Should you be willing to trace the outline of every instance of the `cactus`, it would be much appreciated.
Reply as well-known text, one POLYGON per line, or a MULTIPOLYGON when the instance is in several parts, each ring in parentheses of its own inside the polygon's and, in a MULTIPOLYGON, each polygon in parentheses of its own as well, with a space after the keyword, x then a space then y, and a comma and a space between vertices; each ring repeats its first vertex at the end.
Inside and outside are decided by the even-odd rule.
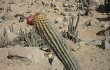
POLYGON ((69 18, 69 20, 68 31, 70 33, 72 33, 73 29, 73 24, 74 18, 73 17, 69 18))
MULTIPOLYGON (((30 47, 34 46, 38 46, 39 42, 38 44, 38 38, 39 38, 35 31, 35 29, 33 26, 32 28, 28 33, 26 28, 24 32, 21 26, 19 30, 19 31, 20 32, 15 34, 18 34, 18 37, 17 37, 19 40, 19 44, 23 46, 32 46, 30 47)), ((10 44, 8 42, 8 37, 6 29, 4 27, 4 32, 2 36, 3 39, 2 40, 0 35, 0 47, 4 47, 10 44)), ((15 33, 14 31, 13 25, 9 26, 9 28, 10 32, 15 33)))
POLYGON ((49 47, 56 55, 63 64, 65 66, 66 70, 80 70, 80 67, 75 57, 72 55, 67 46, 64 42, 62 37, 60 35, 51 25, 48 21, 46 15, 44 13, 40 12, 41 13, 36 13, 33 18, 33 23, 36 31, 39 36, 40 34, 40 37, 48 43, 49 47))
POLYGON ((24 39, 24 32, 23 32, 21 27, 20 26, 19 35, 21 39, 22 42, 24 39))
POLYGON ((11 25, 12 31, 13 32, 14 32, 13 25, 11 25))
POLYGON ((9 26, 8 25, 10 32, 14 32, 14 30, 13 25, 9 26))
POLYGON ((77 36, 78 34, 77 28, 78 26, 80 15, 80 13, 78 13, 77 17, 78 15, 77 21, 75 26, 73 26, 74 22, 74 18, 72 17, 70 18, 68 28, 68 33, 67 31, 68 35, 67 33, 68 36, 67 37, 71 40, 75 42, 77 42, 78 38, 77 36))
POLYGON ((11 28, 12 27, 8 26, 10 31, 11 33, 11 28))
POLYGON ((8 38, 7 31, 4 27, 4 31, 3 35, 5 39, 5 42, 8 42, 8 38))
POLYGON ((38 46, 38 45, 37 41, 39 40, 37 40, 38 38, 38 37, 36 33, 34 28, 32 26, 32 28, 28 33, 26 28, 24 32, 20 26, 19 35, 20 41, 24 41, 26 46, 38 46))
POLYGON ((33 28, 32 29, 31 31, 30 29, 30 40, 33 47, 35 45, 35 41, 33 28))
POLYGON ((8 6, 7 4, 6 13, 12 12, 11 5, 9 4, 8 6))
POLYGON ((7 46, 8 44, 8 40, 7 29, 6 31, 5 27, 2 35, 0 35, 0 48, 3 48, 7 46))

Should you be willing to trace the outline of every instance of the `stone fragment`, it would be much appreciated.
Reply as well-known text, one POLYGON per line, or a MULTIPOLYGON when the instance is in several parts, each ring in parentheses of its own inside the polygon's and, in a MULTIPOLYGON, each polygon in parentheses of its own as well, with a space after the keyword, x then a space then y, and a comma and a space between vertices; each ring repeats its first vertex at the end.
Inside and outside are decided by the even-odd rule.
POLYGON ((46 61, 47 60, 44 56, 44 52, 38 48, 36 47, 17 47, 15 48, 10 48, 8 52, 8 57, 11 57, 9 56, 13 57, 13 59, 21 60, 22 61, 27 62, 27 59, 30 63, 30 61, 33 62, 40 63, 42 61, 46 61), (26 59, 26 60, 25 61, 25 59, 26 59))
POLYGON ((65 2, 64 4, 63 2, 63 7, 69 7, 69 4, 65 2))
POLYGON ((25 17, 23 16, 21 16, 19 20, 19 22, 24 22, 25 17))
POLYGON ((63 65, 59 60, 57 57, 54 57, 52 64, 49 70, 64 70, 64 66, 63 65))
POLYGON ((63 12, 62 11, 60 15, 65 16, 67 15, 63 12))
POLYGON ((4 16, 6 20, 14 20, 15 18, 15 13, 13 12, 9 12, 11 13, 6 13, 4 16))
POLYGON ((65 17, 64 16, 63 21, 68 21, 67 17, 65 17))
POLYGON ((91 20, 89 20, 85 22, 85 26, 91 26, 91 20))
POLYGON ((0 18, 0 24, 2 24, 3 20, 3 19, 0 18))
POLYGON ((58 23, 57 19, 56 21, 55 19, 54 23, 58 23))
POLYGON ((106 40, 102 41, 102 45, 101 43, 102 48, 106 50, 109 49, 110 49, 110 42, 106 40))
POLYGON ((65 11, 68 12, 73 12, 73 9, 69 8, 65 8, 65 11))
POLYGON ((63 27, 64 26, 59 26, 59 29, 62 29, 63 27))
POLYGON ((55 20, 58 22, 62 22, 63 20, 63 18, 61 17, 59 17, 55 20))
POLYGON ((94 40, 90 42, 87 44, 94 45, 101 45, 102 43, 102 41, 100 40, 94 40))
POLYGON ((56 6, 55 1, 52 1, 50 5, 51 8, 55 8, 56 6))

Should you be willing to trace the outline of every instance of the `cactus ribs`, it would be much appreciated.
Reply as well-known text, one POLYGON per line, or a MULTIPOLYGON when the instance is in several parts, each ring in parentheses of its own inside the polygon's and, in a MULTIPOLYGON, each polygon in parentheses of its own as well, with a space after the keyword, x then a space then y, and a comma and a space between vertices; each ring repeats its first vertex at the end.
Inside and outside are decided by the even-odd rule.
POLYGON ((64 42, 62 37, 56 32, 54 28, 53 29, 50 23, 49 23, 45 14, 40 12, 40 13, 35 14, 33 17, 32 22, 38 35, 39 35, 45 40, 46 40, 49 45, 49 48, 52 49, 52 50, 56 55, 58 58, 63 64, 66 69, 67 70, 80 70, 80 67, 77 61, 74 56, 74 55, 71 54, 70 50, 69 50, 64 42))

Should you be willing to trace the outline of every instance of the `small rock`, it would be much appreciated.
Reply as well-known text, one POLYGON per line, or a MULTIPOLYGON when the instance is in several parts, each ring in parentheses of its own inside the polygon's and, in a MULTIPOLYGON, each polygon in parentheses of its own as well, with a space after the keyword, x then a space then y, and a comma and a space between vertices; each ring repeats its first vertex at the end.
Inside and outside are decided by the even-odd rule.
POLYGON ((10 32, 8 32, 7 36, 8 34, 8 39, 9 41, 13 41, 17 36, 18 38, 18 35, 14 33, 10 32))
POLYGON ((57 7, 55 7, 54 10, 59 11, 59 8, 57 7))
POLYGON ((63 20, 64 21, 68 21, 68 20, 65 16, 63 20))
POLYGON ((20 44, 20 39, 21 38, 17 37, 12 41, 11 40, 10 45, 13 46, 20 44))
POLYGON ((59 25, 59 29, 62 29, 64 27, 60 26, 59 25))
POLYGON ((105 34, 105 30, 102 30, 98 32, 97 31, 96 35, 105 36, 104 32, 105 34))
MULTIPOLYGON (((46 59, 44 55, 44 51, 43 51, 36 47, 18 47, 14 48, 10 48, 8 52, 8 56, 19 57, 22 57, 22 59, 23 61, 23 58, 26 59, 30 60, 32 62, 40 63, 41 61, 45 61, 49 62, 47 61, 48 59, 49 58, 46 59)), ((18 58, 18 59, 19 59, 20 58, 18 58)))
POLYGON ((43 6, 45 6, 46 3, 43 1, 41 1, 43 6))
POLYGON ((63 20, 63 18, 61 17, 59 17, 55 20, 58 22, 62 22, 63 20))
POLYGON ((67 34, 66 30, 62 31, 61 32, 62 36, 65 38, 67 38, 67 34))
POLYGON ((106 49, 104 50, 110 49, 110 42, 105 40, 106 41, 102 41, 102 45, 101 45, 103 49, 106 49))
POLYGON ((19 20, 19 22, 24 22, 25 17, 23 16, 21 16, 19 20))
POLYGON ((69 4, 67 3, 63 3, 63 7, 69 7, 69 4))
POLYGON ((75 7, 74 3, 73 5, 72 3, 71 7, 75 7))
POLYGON ((50 5, 45 1, 42 1, 42 5, 46 7, 50 5))
POLYGON ((51 8, 55 8, 56 6, 55 2, 53 0, 50 5, 51 8))
POLYGON ((0 8, 0 13, 2 13, 3 9, 4 8, 0 8))
POLYGON ((110 27, 109 24, 106 30, 109 30, 110 32, 110 27))
POLYGON ((64 66, 63 65, 59 60, 57 57, 54 57, 51 67, 49 70, 63 70, 64 66))
POLYGON ((72 42, 72 41, 68 39, 67 41, 66 39, 66 43, 68 47, 71 51, 75 51, 81 48, 79 47, 81 46, 77 46, 79 45, 72 42))
POLYGON ((5 19, 9 20, 13 20, 15 17, 15 13, 11 12, 9 13, 8 13, 4 15, 5 19))
POLYGON ((73 12, 73 9, 69 8, 65 8, 65 11, 68 12, 73 12))
POLYGON ((15 4, 15 1, 13 0, 9 0, 9 4, 15 4))
POLYGON ((102 41, 100 40, 94 40, 86 44, 95 45, 101 45, 102 43, 102 41))
POLYGON ((33 1, 32 3, 31 1, 31 5, 34 5, 33 1))
POLYGON ((106 24, 102 24, 99 26, 106 29, 110 27, 110 26, 106 24))
POLYGON ((0 25, 3 21, 3 19, 0 19, 0 25))
POLYGON ((66 16, 66 14, 62 12, 61 13, 60 15, 65 16, 66 16))
POLYGON ((57 19, 56 21, 55 19, 54 23, 58 23, 57 19))
POLYGON ((110 36, 105 38, 107 39, 105 40, 110 41, 110 36))
POLYGON ((87 26, 91 26, 91 20, 87 20, 89 21, 86 21, 84 27, 87 26))

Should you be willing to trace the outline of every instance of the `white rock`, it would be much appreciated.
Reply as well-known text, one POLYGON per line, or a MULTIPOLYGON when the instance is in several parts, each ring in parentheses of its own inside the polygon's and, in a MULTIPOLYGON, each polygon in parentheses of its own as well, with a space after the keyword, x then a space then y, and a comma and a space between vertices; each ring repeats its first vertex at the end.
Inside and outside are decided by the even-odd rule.
POLYGON ((55 20, 58 22, 62 22, 63 20, 63 18, 61 17, 59 17, 55 20))
POLYGON ((14 20, 15 19, 14 15, 15 17, 15 13, 14 12, 10 12, 10 13, 5 14, 5 19, 8 20, 14 20))
POLYGON ((43 61, 47 61, 48 63, 47 59, 49 58, 46 59, 44 56, 44 52, 38 48, 36 47, 23 47, 19 48, 21 47, 15 47, 17 48, 12 48, 8 51, 8 55, 15 56, 25 57, 31 61, 32 62, 39 63, 43 61))
POLYGON ((64 66, 63 65, 59 60, 57 57, 54 57, 52 64, 49 70, 64 70, 64 66))

